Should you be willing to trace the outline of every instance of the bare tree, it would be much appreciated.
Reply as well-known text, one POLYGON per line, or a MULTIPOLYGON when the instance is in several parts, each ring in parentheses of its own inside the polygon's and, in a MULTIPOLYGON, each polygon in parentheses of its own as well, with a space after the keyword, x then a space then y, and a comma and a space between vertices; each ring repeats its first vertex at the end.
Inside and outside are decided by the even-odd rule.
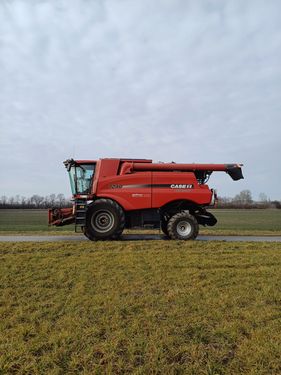
POLYGON ((56 199, 56 195, 54 194, 50 194, 48 198, 48 203, 50 207, 56 206, 55 205, 56 199))
POLYGON ((63 194, 61 193, 57 195, 57 201, 59 205, 59 207, 63 207, 65 204, 65 198, 63 194))
POLYGON ((242 190, 241 192, 234 197, 233 201, 241 206, 248 206, 252 204, 253 202, 252 195, 250 190, 242 190))
POLYGON ((40 196, 36 194, 37 195, 33 195, 31 198, 31 202, 34 206, 35 204, 36 209, 37 207, 38 209, 44 200, 44 197, 40 196))
POLYGON ((10 197, 4 195, 0 197, 0 208, 40 208, 63 207, 72 207, 72 202, 68 199, 66 199, 64 195, 61 193, 57 195, 55 194, 51 194, 45 197, 35 194, 30 197, 26 197, 18 195, 10 197))
POLYGON ((26 197, 22 196, 21 197, 20 205, 22 209, 23 208, 26 206, 27 202, 27 201, 26 197))
POLYGON ((267 202, 269 201, 269 200, 266 194, 262 192, 262 193, 259 194, 259 198, 260 202, 264 202, 262 203, 267 202))
POLYGON ((7 199, 8 200, 6 196, 4 194, 2 197, 1 195, 0 202, 1 207, 5 207, 7 203, 7 199))

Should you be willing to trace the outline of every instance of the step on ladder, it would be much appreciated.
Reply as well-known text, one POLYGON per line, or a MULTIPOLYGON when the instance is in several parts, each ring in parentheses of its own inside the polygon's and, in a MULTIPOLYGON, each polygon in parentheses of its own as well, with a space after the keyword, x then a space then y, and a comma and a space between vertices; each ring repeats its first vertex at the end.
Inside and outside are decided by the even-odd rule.
POLYGON ((75 213, 76 211, 75 220, 75 232, 81 232, 82 228, 83 226, 84 228, 86 224, 86 220, 87 202, 84 200, 77 200, 75 203, 75 213), (80 228, 79 229, 79 230, 76 229, 80 228))

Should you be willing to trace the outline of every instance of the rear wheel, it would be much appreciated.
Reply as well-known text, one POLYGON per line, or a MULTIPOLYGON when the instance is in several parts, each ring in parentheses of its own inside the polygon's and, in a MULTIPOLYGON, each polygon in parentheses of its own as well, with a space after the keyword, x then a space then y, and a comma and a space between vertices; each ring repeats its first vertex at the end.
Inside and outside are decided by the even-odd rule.
POLYGON ((199 226, 197 221, 195 217, 191 215, 187 212, 186 211, 182 211, 172 216, 168 222, 167 229, 168 234, 171 239, 180 240, 189 240, 194 239, 197 237, 199 230, 199 226))
POLYGON ((111 200, 107 199, 100 199, 96 201, 88 208, 86 220, 86 227, 84 228, 84 232, 85 236, 91 240, 99 240, 116 239, 121 235, 125 225, 125 217, 123 209, 115 202, 111 200))

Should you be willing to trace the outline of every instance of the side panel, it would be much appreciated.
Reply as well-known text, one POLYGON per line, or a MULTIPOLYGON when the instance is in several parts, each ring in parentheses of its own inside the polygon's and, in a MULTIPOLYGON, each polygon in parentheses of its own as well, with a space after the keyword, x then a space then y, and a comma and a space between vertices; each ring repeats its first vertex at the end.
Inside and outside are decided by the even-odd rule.
POLYGON ((120 162, 120 160, 118 159, 101 159, 97 161, 96 165, 96 169, 93 183, 92 188, 92 194, 96 194, 98 183, 100 178, 108 176, 112 176, 117 175, 118 170, 120 162))
POLYGON ((138 172, 138 173, 127 175, 119 175, 115 176, 105 177, 100 176, 98 183, 96 194, 97 197, 103 197, 112 199, 116 201, 126 210, 133 210, 151 208, 151 180, 152 172, 138 172))
POLYGON ((172 201, 179 200, 189 200, 194 202, 200 205, 207 205, 211 202, 212 193, 209 189, 207 185, 199 185, 195 176, 193 172, 152 172, 152 208, 160 207, 172 201))

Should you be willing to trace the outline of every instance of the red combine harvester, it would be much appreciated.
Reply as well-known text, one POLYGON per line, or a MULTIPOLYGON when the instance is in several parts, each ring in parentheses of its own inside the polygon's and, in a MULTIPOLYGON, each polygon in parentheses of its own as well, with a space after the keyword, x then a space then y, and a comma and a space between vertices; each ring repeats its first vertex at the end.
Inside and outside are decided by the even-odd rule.
POLYGON ((74 223, 75 229, 79 228, 90 240, 101 240, 116 239, 121 235, 124 228, 160 228, 170 239, 186 240, 195 239, 199 230, 199 225, 214 226, 217 221, 213 214, 206 211, 206 207, 215 205, 217 199, 215 191, 205 185, 213 171, 223 171, 228 173, 233 180, 243 179, 241 164, 188 164, 166 163, 153 163, 152 160, 129 159, 75 160, 71 159, 64 162, 68 172, 73 196, 73 208, 49 209, 49 225, 61 226, 74 223))

